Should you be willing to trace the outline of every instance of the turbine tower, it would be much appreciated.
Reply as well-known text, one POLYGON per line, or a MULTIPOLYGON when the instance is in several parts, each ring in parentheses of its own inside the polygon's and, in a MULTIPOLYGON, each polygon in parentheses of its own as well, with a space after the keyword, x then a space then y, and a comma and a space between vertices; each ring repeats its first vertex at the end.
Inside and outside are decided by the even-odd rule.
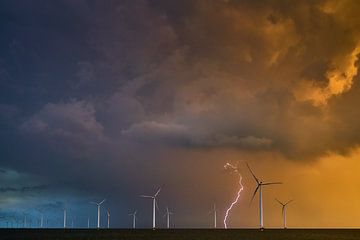
POLYGON ((41 213, 40 224, 40 228, 43 228, 43 222, 44 218, 43 220, 44 215, 45 214, 41 213))
POLYGON ((287 205, 293 201, 294 200, 292 200, 287 201, 289 202, 283 203, 277 199, 275 199, 281 206, 282 204, 282 210, 283 222, 283 226, 285 230, 287 228, 286 221, 286 209, 287 205))
POLYGON ((259 203, 260 221, 260 229, 262 230, 264 229, 263 218, 263 204, 262 187, 264 186, 278 184, 283 184, 280 182, 264 182, 258 179, 255 175, 247 163, 247 166, 249 170, 257 184, 257 186, 253 194, 250 204, 251 204, 258 190, 259 190, 259 203))
POLYGON ((209 213, 209 214, 214 213, 214 228, 217 228, 217 213, 216 204, 215 203, 213 204, 213 208, 209 213))
POLYGON ((110 226, 110 213, 108 209, 107 211, 107 227, 109 230, 110 226))
POLYGON ((66 228, 67 214, 66 206, 63 210, 63 228, 66 228))
POLYGON ((98 209, 97 214, 97 227, 99 230, 100 226, 100 212, 101 214, 100 210, 101 204, 103 204, 106 200, 107 199, 103 199, 102 201, 98 203, 96 202, 91 202, 89 203, 97 205, 97 211, 98 209))
POLYGON ((134 230, 136 227, 136 218, 137 210, 135 210, 134 213, 130 213, 129 216, 132 216, 133 220, 133 223, 132 226, 134 230))
POLYGON ((149 198, 153 199, 153 223, 152 225, 154 230, 156 226, 156 208, 158 208, 157 205, 156 198, 160 192, 161 190, 161 188, 159 188, 156 193, 152 196, 144 195, 139 196, 145 198, 149 198))
POLYGON ((167 229, 171 228, 170 227, 170 215, 173 215, 173 213, 169 211, 168 207, 166 207, 166 211, 164 215, 165 218, 166 216, 167 220, 167 229))
POLYGON ((89 230, 90 226, 90 218, 88 216, 87 221, 87 227, 89 230))

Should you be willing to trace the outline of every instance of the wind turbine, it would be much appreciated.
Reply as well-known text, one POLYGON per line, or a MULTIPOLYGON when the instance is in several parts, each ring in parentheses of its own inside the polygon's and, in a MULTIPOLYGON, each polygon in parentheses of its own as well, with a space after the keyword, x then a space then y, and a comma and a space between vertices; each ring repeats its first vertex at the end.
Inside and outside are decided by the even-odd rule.
POLYGON ((156 225, 156 208, 158 208, 157 205, 156 198, 160 192, 161 190, 161 188, 159 188, 156 193, 152 196, 144 195, 139 196, 145 198, 149 198, 153 199, 153 222, 152 226, 153 224, 153 229, 155 229, 156 225))
POLYGON ((24 217, 24 228, 27 228, 27 218, 25 214, 24 217))
POLYGON ((262 187, 264 186, 278 184, 283 184, 280 182, 264 182, 258 179, 255 175, 247 163, 247 166, 250 172, 255 180, 257 184, 257 186, 253 194, 250 204, 251 204, 258 190, 259 190, 259 202, 260 220, 260 229, 262 230, 264 229, 263 220, 263 206, 262 191, 262 187))
POLYGON ((100 228, 100 210, 101 204, 103 204, 106 200, 107 199, 103 199, 102 201, 98 203, 96 202, 91 202, 89 203, 97 205, 97 211, 98 209, 97 213, 98 211, 97 216, 97 228, 100 228))
POLYGON ((63 212, 63 228, 66 228, 67 216, 67 212, 66 207, 64 207, 63 212))
POLYGON ((90 218, 88 216, 87 221, 87 227, 89 230, 90 226, 90 218))
POLYGON ((216 204, 215 203, 213 204, 213 208, 209 213, 209 214, 214 213, 214 228, 217 228, 217 213, 216 204))
POLYGON ((40 228, 43 228, 43 224, 44 220, 43 222, 44 218, 44 214, 42 213, 41 212, 40 224, 40 228))
POLYGON ((166 207, 166 211, 164 215, 164 217, 167 217, 167 227, 169 230, 170 226, 170 215, 173 215, 173 213, 169 211, 168 207, 166 207))
POLYGON ((137 210, 135 210, 134 213, 131 213, 128 215, 133 217, 133 224, 132 225, 134 230, 136 227, 136 218, 137 210))
POLYGON ((110 213, 108 209, 107 211, 107 227, 109 230, 110 226, 110 213))
POLYGON ((282 208, 283 222, 283 226, 285 230, 287 228, 286 221, 286 209, 287 205, 293 201, 294 200, 289 200, 288 202, 284 203, 283 203, 277 199, 275 199, 281 206, 282 204, 282 208))

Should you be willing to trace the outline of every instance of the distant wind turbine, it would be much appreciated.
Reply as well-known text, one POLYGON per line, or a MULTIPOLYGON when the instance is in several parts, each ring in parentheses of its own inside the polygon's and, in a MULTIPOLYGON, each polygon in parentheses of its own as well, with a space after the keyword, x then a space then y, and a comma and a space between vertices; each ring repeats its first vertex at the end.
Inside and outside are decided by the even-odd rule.
POLYGON ((44 217, 43 219, 44 215, 45 214, 41 213, 40 224, 40 228, 43 228, 43 223, 44 217))
POLYGON ((130 217, 131 215, 133 220, 132 223, 133 223, 132 226, 134 230, 136 227, 136 218, 137 210, 133 211, 135 212, 129 214, 130 217))
POLYGON ((282 204, 282 210, 283 222, 283 226, 285 230, 287 228, 286 217, 286 209, 287 205, 293 201, 294 200, 291 200, 287 201, 289 202, 283 203, 277 199, 275 199, 281 206, 282 204))
POLYGON ((263 222, 263 206, 262 191, 262 187, 267 185, 282 184, 281 182, 263 182, 258 179, 252 171, 248 164, 247 165, 247 166, 250 172, 255 180, 257 184, 257 186, 253 194, 250 204, 253 200, 258 190, 259 190, 259 202, 260 220, 260 228, 262 231, 264 227, 263 222))
POLYGON ((216 205, 214 202, 213 207, 213 208, 209 213, 209 214, 213 213, 214 215, 213 214, 214 218, 214 228, 217 228, 217 212, 216 205))
POLYGON ((98 203, 96 202, 91 202, 89 203, 97 205, 97 228, 100 228, 100 215, 101 211, 100 210, 101 204, 103 204, 106 200, 107 199, 103 199, 102 201, 98 203))
POLYGON ((67 216, 67 212, 66 207, 64 207, 63 212, 63 228, 66 228, 67 216))
POLYGON ((27 226, 27 218, 25 214, 24 216, 24 228, 28 227, 27 226))
POLYGON ((165 218, 166 216, 167 220, 167 227, 169 230, 170 226, 170 215, 173 215, 173 213, 169 211, 168 207, 166 207, 166 211, 164 215, 165 218))
POLYGON ((107 227, 109 230, 110 226, 110 212, 111 211, 107 210, 107 227))
POLYGON ((160 192, 161 190, 161 188, 159 188, 156 193, 152 196, 144 195, 139 196, 145 198, 149 198, 153 199, 153 223, 152 225, 154 230, 156 226, 156 208, 158 208, 157 205, 156 198, 160 192))
POLYGON ((90 228, 90 218, 88 216, 87 221, 87 228, 90 228))

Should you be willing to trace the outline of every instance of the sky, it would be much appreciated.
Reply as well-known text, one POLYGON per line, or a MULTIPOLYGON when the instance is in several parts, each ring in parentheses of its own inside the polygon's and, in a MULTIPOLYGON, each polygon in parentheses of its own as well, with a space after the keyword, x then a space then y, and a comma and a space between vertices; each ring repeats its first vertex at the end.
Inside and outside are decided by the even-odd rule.
POLYGON ((238 202, 229 214, 228 226, 234 228, 258 227, 258 196, 249 204, 256 185, 246 166, 247 162, 259 178, 265 181, 282 181, 282 185, 267 186, 264 190, 264 227, 278 227, 282 224, 281 207, 275 200, 294 200, 288 207, 288 227, 360 227, 359 187, 360 151, 360 79, 358 74, 360 50, 360 2, 344 0, 279 1, 191 0, 177 1, 155 0, 120 1, 76 0, 47 1, 43 0, 6 0, 0 3, 0 226, 5 227, 7 222, 20 226, 25 215, 29 224, 36 226, 42 213, 48 227, 62 227, 62 208, 68 209, 68 226, 86 227, 88 216, 95 227, 96 207, 88 202, 106 200, 102 207, 102 226, 105 226, 106 209, 111 212, 111 227, 128 228, 132 223, 129 213, 138 210, 138 227, 151 227, 151 200, 138 197, 142 194, 151 195, 161 186, 157 225, 164 228, 166 221, 162 216, 167 205, 174 214, 171 226, 181 228, 204 228, 213 226, 210 212, 213 203, 217 204, 219 228, 227 208, 235 197, 238 189, 238 176, 224 169, 225 163, 237 164, 244 188, 238 202))

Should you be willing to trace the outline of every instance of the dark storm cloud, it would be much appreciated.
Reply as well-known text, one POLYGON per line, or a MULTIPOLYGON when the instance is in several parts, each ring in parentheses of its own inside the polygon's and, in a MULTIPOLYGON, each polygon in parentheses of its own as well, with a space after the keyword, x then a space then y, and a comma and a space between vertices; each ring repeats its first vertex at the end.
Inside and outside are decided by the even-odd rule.
POLYGON ((45 190, 50 188, 50 186, 46 185, 38 185, 36 186, 32 186, 14 187, 4 187, 0 188, 0 192, 2 193, 13 192, 23 193, 30 192, 36 192, 45 190))
MULTIPOLYGON (((345 64, 357 45, 358 32, 349 5, 325 1, 289 3, 268 1, 252 3, 232 1, 186 1, 173 6, 160 1, 90 2, 81 2, 74 5, 66 1, 60 4, 66 9, 65 22, 77 19, 82 26, 92 26, 81 30, 84 37, 76 37, 85 42, 91 55, 77 53, 73 62, 68 91, 63 91, 63 96, 51 102, 45 102, 38 112, 23 122, 20 129, 35 133, 45 133, 55 137, 74 137, 76 144, 92 142, 108 138, 112 141, 135 140, 171 144, 181 144, 185 147, 238 147, 242 149, 263 148, 278 151, 292 158, 306 158, 319 156, 329 151, 338 150, 334 143, 320 141, 325 135, 328 140, 344 137, 333 131, 333 115, 329 102, 332 97, 353 90, 343 83, 334 83, 330 78, 339 78, 340 71, 347 71, 345 64), (337 11, 347 10, 352 18, 341 17, 337 11), (314 136, 319 139, 315 144, 306 144, 314 136), (320 105, 329 105, 331 111, 324 112, 320 105), (87 113, 82 114, 72 113, 72 107, 87 113), (57 112, 58 107, 70 110, 57 112), (307 129, 313 134, 305 134, 303 129, 307 129), (68 100, 69 95, 79 100, 68 100), (85 106, 81 110, 79 104, 85 106)), ((347 77, 339 81, 351 83, 356 74, 347 73, 347 77)), ((76 25, 69 29, 70 34, 79 30, 76 25)), ((53 11, 54 5, 48 8, 53 11)), ((74 47, 71 43, 68 48, 74 47)))
POLYGON ((190 129, 183 125, 168 123, 155 122, 143 122, 139 124, 136 124, 127 129, 122 132, 124 136, 139 140, 148 144, 171 144, 187 147, 222 147, 226 146, 243 148, 248 149, 266 148, 272 145, 272 140, 264 138, 258 138, 253 136, 249 136, 241 138, 237 136, 225 135, 209 135, 205 132, 201 133, 197 133, 195 129, 191 131, 190 129))
POLYGON ((64 203, 59 201, 57 201, 55 202, 45 203, 39 206, 38 205, 38 209, 43 210, 58 210, 63 209, 64 205, 64 203))

